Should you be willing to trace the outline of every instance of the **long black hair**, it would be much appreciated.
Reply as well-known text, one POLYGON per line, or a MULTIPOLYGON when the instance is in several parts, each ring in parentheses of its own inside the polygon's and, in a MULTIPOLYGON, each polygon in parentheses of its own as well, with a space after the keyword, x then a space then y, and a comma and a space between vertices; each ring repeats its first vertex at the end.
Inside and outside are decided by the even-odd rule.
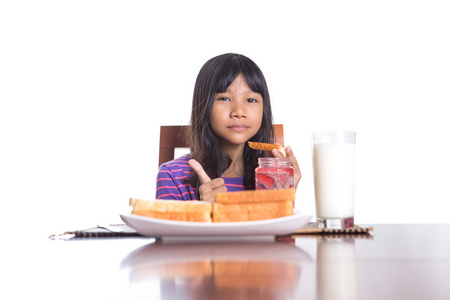
MULTIPOLYGON (((210 116, 216 93, 225 92, 228 87, 236 78, 239 74, 243 74, 249 87, 252 91, 260 94, 263 98, 263 115, 260 130, 249 140, 259 142, 274 143, 273 119, 268 88, 263 74, 259 67, 250 59, 244 55, 228 53, 211 58, 203 65, 197 77, 194 89, 191 117, 191 125, 187 136, 189 143, 192 158, 196 159, 203 167, 206 173, 212 178, 220 177, 228 168, 231 163, 231 158, 220 149, 218 140, 210 124, 210 116)), ((258 158, 264 156, 264 152, 250 149, 246 143, 244 150, 244 185, 246 189, 255 189, 255 169, 258 165, 258 158)), ((200 184, 199 178, 194 171, 188 181, 197 190, 197 198, 200 184)))

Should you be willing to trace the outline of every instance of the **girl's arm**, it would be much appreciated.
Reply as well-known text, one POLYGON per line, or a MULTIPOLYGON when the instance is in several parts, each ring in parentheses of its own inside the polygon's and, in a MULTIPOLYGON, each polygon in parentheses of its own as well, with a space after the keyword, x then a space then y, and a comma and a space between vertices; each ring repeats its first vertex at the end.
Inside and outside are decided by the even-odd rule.
POLYGON ((186 177, 186 174, 181 170, 176 170, 174 171, 163 165, 160 168, 158 172, 156 184, 156 199, 175 200, 195 200, 195 193, 191 186, 183 181, 186 177))

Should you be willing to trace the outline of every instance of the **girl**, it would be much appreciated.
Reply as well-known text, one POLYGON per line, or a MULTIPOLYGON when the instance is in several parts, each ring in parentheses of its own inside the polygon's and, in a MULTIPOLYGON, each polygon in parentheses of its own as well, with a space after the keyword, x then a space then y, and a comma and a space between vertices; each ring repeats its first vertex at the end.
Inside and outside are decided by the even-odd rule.
MULTIPOLYGON (((190 131, 188 133, 191 154, 186 155, 161 165, 157 178, 156 199, 201 200, 212 202, 216 193, 236 191, 255 188, 255 169, 258 165, 258 158, 266 154, 262 151, 257 151, 249 148, 247 141, 274 143, 274 134, 272 124, 273 120, 268 89, 264 76, 258 66, 251 59, 239 54, 224 54, 213 58, 206 62, 199 72, 195 85, 192 106, 190 131)), ((301 176, 299 167, 291 148, 287 147, 286 152, 295 170, 295 184, 296 188, 301 176)), ((280 156, 277 150, 272 150, 272 155, 276 157, 280 156)))

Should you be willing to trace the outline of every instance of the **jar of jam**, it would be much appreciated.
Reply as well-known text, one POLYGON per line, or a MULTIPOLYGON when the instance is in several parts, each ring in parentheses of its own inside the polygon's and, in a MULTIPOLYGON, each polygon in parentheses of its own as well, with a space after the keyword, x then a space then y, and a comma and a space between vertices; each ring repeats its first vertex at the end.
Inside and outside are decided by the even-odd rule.
POLYGON ((255 190, 270 189, 283 189, 294 188, 295 184, 294 173, 294 168, 292 167, 290 158, 266 157, 261 157, 258 161, 259 166, 255 170, 255 190))

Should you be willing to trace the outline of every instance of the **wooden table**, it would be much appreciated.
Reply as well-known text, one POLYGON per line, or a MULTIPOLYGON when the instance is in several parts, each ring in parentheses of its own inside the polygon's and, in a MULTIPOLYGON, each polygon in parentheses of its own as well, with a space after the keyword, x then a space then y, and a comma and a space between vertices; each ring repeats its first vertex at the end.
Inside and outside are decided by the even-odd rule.
POLYGON ((215 240, 158 242, 151 238, 142 237, 73 239, 68 241, 47 240, 19 250, 20 258, 14 263, 8 279, 3 281, 16 297, 11 296, 7 299, 21 299, 25 296, 46 299, 259 299, 450 299, 450 225, 381 225, 371 224, 373 230, 370 235, 304 235, 281 241, 262 239, 215 240))

